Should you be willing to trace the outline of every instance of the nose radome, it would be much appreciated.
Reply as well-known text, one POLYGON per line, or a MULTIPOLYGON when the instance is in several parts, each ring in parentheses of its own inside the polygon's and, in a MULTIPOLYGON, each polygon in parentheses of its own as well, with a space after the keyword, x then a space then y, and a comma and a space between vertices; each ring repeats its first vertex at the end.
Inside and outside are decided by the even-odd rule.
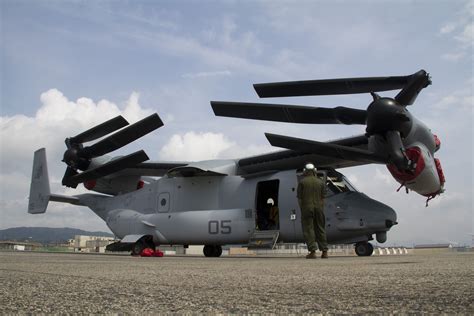
POLYGON ((349 208, 353 207, 359 210, 361 215, 363 215, 364 219, 368 226, 376 227, 381 229, 386 230, 393 226, 397 224, 397 215, 395 211, 389 206, 371 198, 366 195, 362 193, 354 193, 347 197, 344 202, 348 204, 349 208))

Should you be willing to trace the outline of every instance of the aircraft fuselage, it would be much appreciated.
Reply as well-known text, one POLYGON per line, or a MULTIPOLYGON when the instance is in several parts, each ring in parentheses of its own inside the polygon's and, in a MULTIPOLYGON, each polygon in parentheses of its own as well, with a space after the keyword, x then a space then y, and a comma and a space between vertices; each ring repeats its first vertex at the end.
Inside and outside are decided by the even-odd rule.
MULTIPOLYGON (((256 230, 272 229, 279 231, 279 240, 285 242, 304 242, 301 225, 301 213, 297 201, 296 192, 298 180, 295 169, 251 178, 236 176, 163 177, 136 191, 113 197, 104 198, 101 202, 86 202, 107 224, 117 237, 151 235, 155 244, 191 245, 196 244, 203 245, 246 244, 256 230), (278 208, 278 226, 268 227, 258 227, 257 218, 262 216, 262 209, 270 197, 278 208)), ((328 179, 327 197, 325 201, 326 226, 328 242, 333 244, 361 242, 371 240, 374 233, 380 243, 386 241, 386 233, 396 222, 396 214, 393 209, 357 191, 349 185, 342 184, 344 178, 338 178, 336 185, 328 179)))

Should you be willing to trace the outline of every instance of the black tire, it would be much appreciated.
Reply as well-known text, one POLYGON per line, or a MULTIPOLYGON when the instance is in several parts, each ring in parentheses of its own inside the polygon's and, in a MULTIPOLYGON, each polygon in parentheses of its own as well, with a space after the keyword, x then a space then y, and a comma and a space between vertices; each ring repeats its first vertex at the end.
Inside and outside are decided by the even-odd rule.
POLYGON ((214 246, 210 245, 205 245, 203 249, 203 254, 204 252, 205 257, 213 257, 214 250, 214 246))
POLYGON ((220 257, 222 253, 222 247, 218 245, 205 245, 203 249, 203 252, 206 257, 220 257))
POLYGON ((222 247, 218 245, 216 246, 214 246, 214 250, 213 257, 220 257, 222 254, 222 247))
POLYGON ((139 240, 133 245, 132 249, 132 253, 131 251, 132 256, 139 256, 144 249, 148 247, 147 246, 142 240, 139 240))
POLYGON ((374 250, 373 245, 367 242, 360 242, 355 244, 355 251, 358 256, 371 256, 373 253, 374 250))
POLYGON ((374 250, 374 248, 372 244, 370 243, 366 244, 368 245, 368 251, 367 256, 371 256, 373 254, 374 250))
POLYGON ((144 248, 151 248, 154 252, 156 249, 156 247, 153 241, 151 240, 150 240, 145 243, 146 247, 144 248))

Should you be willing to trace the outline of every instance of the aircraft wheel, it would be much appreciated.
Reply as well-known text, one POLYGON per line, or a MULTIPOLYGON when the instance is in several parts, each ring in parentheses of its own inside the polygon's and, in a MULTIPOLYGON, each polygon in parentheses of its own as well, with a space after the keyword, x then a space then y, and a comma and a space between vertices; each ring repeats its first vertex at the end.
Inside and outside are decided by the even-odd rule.
POLYGON ((145 243, 145 248, 150 248, 154 250, 154 251, 156 250, 156 246, 152 240, 150 240, 145 243))
POLYGON ((221 246, 209 245, 205 245, 203 249, 203 252, 206 257, 220 257, 222 253, 222 248, 221 246))
POLYGON ((355 244, 355 251, 358 256, 371 256, 373 253, 374 249, 371 243, 365 242, 360 242, 355 244))
POLYGON ((368 252, 367 256, 371 256, 373 254, 374 250, 374 248, 372 244, 371 243, 367 243, 368 247, 368 252))
POLYGON ((213 251, 213 246, 211 245, 205 245, 203 249, 203 254, 204 252, 205 257, 212 257, 213 251))
POLYGON ((218 245, 216 246, 214 246, 214 257, 220 257, 222 254, 222 247, 218 245))
POLYGON ((133 245, 132 249, 132 253, 131 251, 132 256, 139 256, 144 249, 148 247, 147 246, 142 240, 139 240, 133 245))

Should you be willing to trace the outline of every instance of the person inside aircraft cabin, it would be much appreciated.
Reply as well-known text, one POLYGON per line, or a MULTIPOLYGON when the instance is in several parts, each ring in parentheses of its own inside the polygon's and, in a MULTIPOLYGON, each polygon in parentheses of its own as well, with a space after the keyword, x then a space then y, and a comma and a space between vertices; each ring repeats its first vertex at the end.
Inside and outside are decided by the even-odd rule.
POLYGON ((316 259, 316 252, 317 246, 322 253, 321 258, 328 258, 328 247, 325 228, 324 200, 325 192, 325 186, 322 180, 316 176, 316 169, 313 164, 309 163, 305 165, 303 176, 304 176, 298 184, 297 191, 298 202, 301 210, 301 218, 303 233, 309 252, 309 254, 305 257, 308 259, 316 259))
POLYGON ((278 230, 279 228, 279 211, 278 207, 274 204, 274 200, 271 198, 269 198, 267 202, 267 206, 269 210, 269 229, 272 230, 278 230))

